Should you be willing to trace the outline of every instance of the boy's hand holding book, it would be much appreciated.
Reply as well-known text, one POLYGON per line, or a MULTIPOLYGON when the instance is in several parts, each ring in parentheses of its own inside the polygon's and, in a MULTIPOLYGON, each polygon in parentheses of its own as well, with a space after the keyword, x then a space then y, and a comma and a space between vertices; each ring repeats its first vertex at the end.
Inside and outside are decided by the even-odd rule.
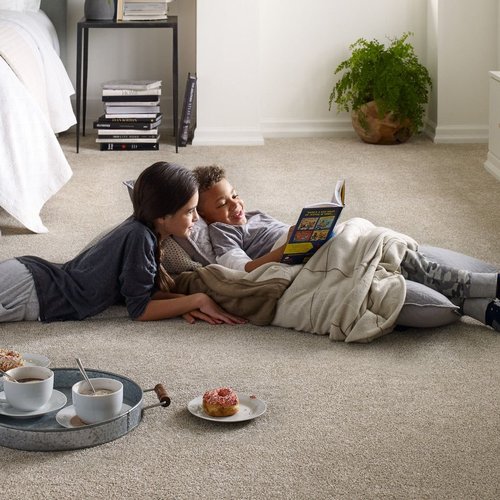
POLYGON ((345 180, 339 180, 336 184, 331 202, 309 205, 303 208, 296 224, 290 229, 288 242, 285 246, 281 260, 282 263, 291 264, 302 264, 308 261, 313 254, 327 241, 333 236, 333 230, 345 205, 345 180))

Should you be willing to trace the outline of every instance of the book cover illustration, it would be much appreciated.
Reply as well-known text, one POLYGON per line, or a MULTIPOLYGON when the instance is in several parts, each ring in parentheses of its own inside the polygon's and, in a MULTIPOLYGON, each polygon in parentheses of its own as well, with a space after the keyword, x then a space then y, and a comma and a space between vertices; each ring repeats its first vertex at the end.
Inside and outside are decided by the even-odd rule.
POLYGON ((333 197, 331 202, 312 205, 307 206, 302 209, 296 224, 291 234, 280 262, 288 264, 303 264, 307 262, 321 246, 333 236, 335 226, 345 205, 345 181, 341 180, 336 183, 333 197))

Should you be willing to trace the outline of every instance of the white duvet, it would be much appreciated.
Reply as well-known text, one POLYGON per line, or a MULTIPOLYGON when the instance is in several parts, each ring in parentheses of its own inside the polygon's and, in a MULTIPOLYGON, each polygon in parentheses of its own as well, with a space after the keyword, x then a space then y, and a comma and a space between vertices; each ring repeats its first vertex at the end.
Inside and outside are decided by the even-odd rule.
POLYGON ((19 12, 0 10, 0 206, 33 232, 47 232, 40 216, 41 207, 71 178, 72 171, 60 147, 55 134, 71 127, 76 121, 72 108, 70 98, 74 90, 58 54, 59 48, 54 29, 44 12, 19 12))

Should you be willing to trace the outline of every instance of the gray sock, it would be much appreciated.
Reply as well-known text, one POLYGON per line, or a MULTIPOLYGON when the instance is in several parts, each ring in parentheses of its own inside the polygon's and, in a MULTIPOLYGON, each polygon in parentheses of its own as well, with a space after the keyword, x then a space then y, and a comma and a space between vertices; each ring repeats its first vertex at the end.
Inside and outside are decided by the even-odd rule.
POLYGON ((496 297, 497 285, 497 280, 498 276, 497 273, 471 273, 471 279, 469 291, 469 297, 474 298, 490 298, 491 303, 491 297, 496 297))
POLYGON ((479 321, 484 324, 485 320, 486 309, 493 299, 481 298, 472 298, 463 300, 463 304, 462 311, 463 309, 463 314, 471 317, 479 321))

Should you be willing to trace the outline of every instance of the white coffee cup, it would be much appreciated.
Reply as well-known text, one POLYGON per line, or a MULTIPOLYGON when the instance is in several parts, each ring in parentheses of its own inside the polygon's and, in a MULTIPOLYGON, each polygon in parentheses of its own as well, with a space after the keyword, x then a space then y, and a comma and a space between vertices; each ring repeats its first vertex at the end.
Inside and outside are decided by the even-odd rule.
POLYGON ((120 414, 123 402, 123 384, 116 379, 104 378, 91 378, 90 380, 97 394, 93 394, 92 390, 87 382, 83 380, 74 384, 72 388, 72 399, 76 414, 83 422, 88 424, 100 422, 114 418, 120 414))
POLYGON ((49 401, 53 393, 54 375, 53 371, 46 367, 32 366, 25 366, 9 369, 6 373, 18 381, 14 382, 3 376, 5 399, 0 398, 0 403, 6 403, 19 410, 27 411, 31 411, 39 409, 49 401))

